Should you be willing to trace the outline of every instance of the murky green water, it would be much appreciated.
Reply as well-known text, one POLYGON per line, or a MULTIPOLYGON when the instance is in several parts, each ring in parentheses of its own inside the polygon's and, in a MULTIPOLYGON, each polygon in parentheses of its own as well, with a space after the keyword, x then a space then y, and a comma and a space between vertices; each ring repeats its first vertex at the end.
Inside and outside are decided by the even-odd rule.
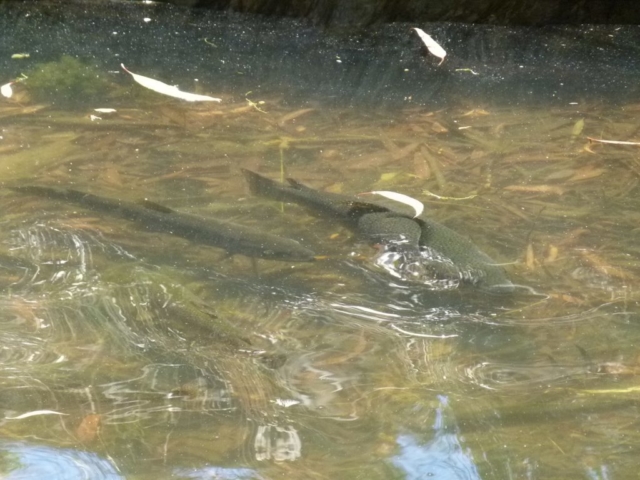
POLYGON ((299 241, 320 256, 312 264, 257 260, 160 233, 149 232, 128 221, 67 204, 5 190, 1 192, 0 269, 0 410, 0 466, 6 478, 79 478, 502 479, 634 479, 640 446, 638 430, 638 248, 638 146, 592 142, 588 138, 638 142, 637 105, 613 105, 584 101, 574 105, 517 108, 468 100, 441 110, 418 105, 388 110, 289 105, 276 95, 230 96, 209 89, 200 93, 223 97, 219 103, 185 103, 146 91, 122 73, 109 82, 113 97, 98 105, 90 96, 72 106, 43 99, 27 80, 14 85, 14 97, 0 99, 0 180, 6 185, 31 184, 66 187, 129 201, 147 199, 183 212, 227 220, 299 241), (302 208, 250 196, 239 169, 244 167, 278 180, 283 173, 315 188, 345 195, 381 189, 402 192, 425 202, 425 215, 463 234, 505 267, 512 282, 524 286, 511 295, 491 295, 469 288, 443 292, 396 279, 374 264, 375 250, 332 219, 317 218, 302 208))

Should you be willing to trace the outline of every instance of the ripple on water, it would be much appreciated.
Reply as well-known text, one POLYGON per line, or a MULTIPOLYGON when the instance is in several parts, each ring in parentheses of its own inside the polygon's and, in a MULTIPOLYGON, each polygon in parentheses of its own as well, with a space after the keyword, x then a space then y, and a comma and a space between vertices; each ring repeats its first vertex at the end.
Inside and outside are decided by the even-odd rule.
MULTIPOLYGON (((24 289, 22 291, 44 292, 49 295, 58 294, 67 298, 84 295, 98 280, 98 276, 93 267, 93 249, 98 248, 104 251, 114 250, 113 246, 102 241, 91 233, 60 228, 44 223, 37 223, 12 230, 6 242, 12 255, 31 262, 32 266, 31 270, 23 275, 21 279, 12 286, 24 289)), ((126 252, 118 248, 122 254, 126 252)))
POLYGON ((491 390, 510 391, 514 393, 530 393, 534 387, 543 388, 569 382, 573 379, 583 377, 588 374, 588 368, 583 365, 560 365, 549 363, 514 364, 487 362, 483 362, 464 367, 464 375, 461 379, 486 389, 491 390))
POLYGON ((176 418, 180 415, 186 415, 190 412, 208 413, 234 410, 235 405, 231 398, 231 388, 227 381, 211 369, 207 370, 190 365, 178 363, 146 365, 137 372, 131 371, 132 378, 97 385, 96 388, 107 401, 110 407, 103 414, 104 424, 114 424, 133 423, 168 416, 176 418))
POLYGON ((6 372, 11 371, 16 372, 16 365, 22 372, 30 365, 45 365, 65 362, 67 358, 64 354, 57 353, 51 349, 51 346, 46 338, 42 338, 36 335, 25 334, 14 332, 0 332, 0 365, 2 365, 0 371, 6 372))

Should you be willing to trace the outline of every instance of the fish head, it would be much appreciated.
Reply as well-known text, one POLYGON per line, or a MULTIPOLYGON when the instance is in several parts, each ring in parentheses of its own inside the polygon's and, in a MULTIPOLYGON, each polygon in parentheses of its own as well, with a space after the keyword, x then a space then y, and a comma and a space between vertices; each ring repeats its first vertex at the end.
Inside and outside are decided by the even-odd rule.
POLYGON ((392 276, 407 283, 420 284, 437 291, 458 289, 464 286, 470 286, 491 294, 507 294, 513 292, 515 287, 507 278, 499 266, 456 263, 450 258, 431 248, 424 246, 416 248, 412 242, 399 240, 380 244, 378 253, 373 260, 374 265, 382 269, 392 276))
POLYGON ((374 265, 382 269, 393 277, 408 283, 424 285, 433 290, 450 290, 458 288, 461 284, 464 276, 449 259, 432 251, 428 253, 422 248, 416 248, 413 242, 404 242, 400 240, 379 245, 379 251, 374 260, 374 265))

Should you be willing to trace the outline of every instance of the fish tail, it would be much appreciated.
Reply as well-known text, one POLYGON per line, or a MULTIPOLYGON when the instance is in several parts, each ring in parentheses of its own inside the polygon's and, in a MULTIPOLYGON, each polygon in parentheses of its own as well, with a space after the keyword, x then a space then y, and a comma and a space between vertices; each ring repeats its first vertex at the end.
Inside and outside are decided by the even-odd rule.
POLYGON ((119 216, 126 216, 121 213, 125 211, 129 212, 132 210, 123 207, 120 201, 112 199, 101 197, 73 189, 32 185, 9 187, 8 188, 19 193, 36 196, 49 199, 66 201, 92 209, 96 211, 111 212, 121 209, 119 216))
POLYGON ((28 185, 24 186, 14 186, 8 187, 9 189, 20 193, 42 197, 46 198, 73 201, 82 196, 83 194, 74 190, 32 185, 28 185))
POLYGON ((251 171, 243 169, 242 171, 248 183, 252 194, 269 198, 273 200, 287 202, 292 202, 308 208, 319 213, 332 215, 343 220, 351 217, 350 213, 355 197, 315 190, 302 184, 291 178, 287 178, 287 184, 283 184, 264 177, 251 171))
POLYGON ((285 201, 296 200, 295 188, 291 181, 288 183, 292 186, 287 186, 248 170, 242 168, 242 172, 249 186, 251 193, 255 195, 262 196, 279 201, 285 201))

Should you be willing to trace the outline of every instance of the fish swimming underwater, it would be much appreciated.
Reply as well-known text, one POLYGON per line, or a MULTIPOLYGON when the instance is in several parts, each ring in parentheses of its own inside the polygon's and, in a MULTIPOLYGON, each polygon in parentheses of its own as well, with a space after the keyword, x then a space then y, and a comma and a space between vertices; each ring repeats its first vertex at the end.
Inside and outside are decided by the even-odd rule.
POLYGON ((514 286, 508 279, 503 269, 465 237, 445 226, 421 216, 416 218, 377 204, 364 202, 359 197, 318 191, 305 186, 292 179, 287 179, 288 184, 282 184, 247 170, 242 170, 253 194, 280 201, 290 201, 336 219, 368 241, 382 248, 374 262, 392 275, 403 280, 429 285, 436 289, 453 289, 466 283, 496 292, 510 292, 514 286))
POLYGON ((96 211, 138 223, 149 231, 165 233, 181 237, 196 243, 222 248, 231 254, 238 254, 265 259, 301 262, 309 262, 314 260, 314 252, 304 247, 297 241, 268 234, 252 228, 225 221, 178 212, 151 202, 144 202, 140 204, 102 197, 70 189, 35 186, 8 187, 19 193, 33 195, 73 203, 92 211, 96 211))

